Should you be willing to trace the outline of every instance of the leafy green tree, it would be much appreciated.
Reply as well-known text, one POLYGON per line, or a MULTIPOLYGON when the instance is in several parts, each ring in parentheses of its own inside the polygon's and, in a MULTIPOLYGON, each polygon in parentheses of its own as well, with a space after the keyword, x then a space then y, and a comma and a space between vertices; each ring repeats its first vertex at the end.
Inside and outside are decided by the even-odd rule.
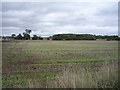
POLYGON ((10 35, 13 37, 14 37, 17 35, 15 34, 10 35))
POLYGON ((41 36, 33 35, 32 40, 43 40, 43 38, 41 36))
POLYGON ((24 33, 23 31, 24 38, 25 40, 29 40, 30 38, 30 34, 32 31, 33 30, 26 29, 24 33))
POLYGON ((26 33, 30 35, 30 34, 32 31, 33 30, 26 29, 26 31, 25 29, 26 33))
POLYGON ((96 40, 95 37, 95 35, 87 34, 56 34, 58 35, 53 35, 52 39, 55 40, 96 40))
POLYGON ((40 35, 39 38, 38 36, 39 40, 43 40, 43 39, 40 35))
POLYGON ((40 38, 36 35, 33 35, 32 40, 38 40, 40 38))
POLYGON ((23 32, 24 38, 25 40, 29 40, 30 39, 30 35, 25 32, 23 32))
POLYGON ((33 30, 26 29, 24 33, 23 31, 24 38, 25 40, 29 40, 30 38, 30 34, 32 31, 33 30))
POLYGON ((22 40, 23 38, 24 37, 20 34, 16 36, 15 39, 17 39, 22 40))

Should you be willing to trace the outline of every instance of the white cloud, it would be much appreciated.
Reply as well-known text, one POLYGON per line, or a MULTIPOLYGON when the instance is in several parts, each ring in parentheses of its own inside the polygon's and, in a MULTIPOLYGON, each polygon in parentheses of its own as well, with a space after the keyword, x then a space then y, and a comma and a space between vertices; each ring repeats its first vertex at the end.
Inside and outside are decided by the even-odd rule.
POLYGON ((47 15, 43 16, 42 21, 58 21, 67 17, 68 17, 70 16, 66 13, 59 12, 55 13, 51 12, 53 13, 48 13, 47 15))
POLYGON ((11 11, 7 11, 2 13, 4 15, 2 16, 7 16, 15 18, 13 17, 20 17, 18 18, 23 17, 28 17, 34 13, 33 11, 23 11, 25 10, 21 11, 9 10, 11 11))
MULTIPOLYGON (((118 2, 120 0, 18 0, 17 2, 118 2)), ((2 0, 2 2, 15 2, 17 1, 15 0, 2 0)))

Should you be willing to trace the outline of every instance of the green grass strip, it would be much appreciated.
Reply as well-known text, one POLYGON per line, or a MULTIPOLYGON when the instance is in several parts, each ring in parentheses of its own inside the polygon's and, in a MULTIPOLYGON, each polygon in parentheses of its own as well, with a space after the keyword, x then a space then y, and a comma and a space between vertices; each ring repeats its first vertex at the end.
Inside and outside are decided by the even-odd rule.
POLYGON ((72 59, 60 60, 43 60, 39 61, 41 60, 37 61, 37 63, 56 63, 54 62, 59 63, 68 63, 72 62, 70 63, 75 62, 88 61, 100 61, 113 60, 117 60, 119 58, 115 57, 109 57, 111 56, 107 57, 101 57, 87 58, 76 59, 72 59))

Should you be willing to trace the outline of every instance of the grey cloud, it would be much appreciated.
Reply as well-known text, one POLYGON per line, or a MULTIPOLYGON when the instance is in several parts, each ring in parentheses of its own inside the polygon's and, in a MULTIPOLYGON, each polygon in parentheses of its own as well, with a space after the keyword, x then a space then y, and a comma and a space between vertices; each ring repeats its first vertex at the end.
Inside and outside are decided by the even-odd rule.
POLYGON ((3 23, 3 35, 7 35, 13 33, 21 33, 27 28, 29 28, 33 30, 32 35, 35 34, 44 36, 45 35, 51 35, 59 33, 84 33, 103 34, 117 34, 117 12, 117 8, 115 5, 118 3, 104 3, 106 2, 100 3, 82 3, 84 2, 78 3, 41 3, 43 2, 37 3, 29 3, 24 2, 22 3, 18 2, 16 3, 3 3, 3 8, 2 12, 3 12, 2 16, 3 20, 2 25, 3 23))

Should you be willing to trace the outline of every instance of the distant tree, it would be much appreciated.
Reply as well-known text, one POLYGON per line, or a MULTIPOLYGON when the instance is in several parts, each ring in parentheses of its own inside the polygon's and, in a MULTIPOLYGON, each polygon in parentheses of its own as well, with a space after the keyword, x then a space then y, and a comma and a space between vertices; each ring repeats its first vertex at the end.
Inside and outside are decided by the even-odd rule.
POLYGON ((30 35, 25 32, 23 32, 24 38, 25 40, 29 40, 30 39, 30 35))
POLYGON ((24 37, 20 34, 16 36, 15 39, 17 39, 22 40, 23 38, 24 37))
POLYGON ((43 40, 43 39, 40 35, 39 38, 38 36, 39 40, 43 40))
POLYGON ((30 35, 30 34, 32 31, 33 30, 26 29, 26 31, 25 29, 26 33, 30 35))
POLYGON ((38 40, 40 38, 36 35, 33 35, 32 40, 38 40))
POLYGON ((95 35, 87 34, 56 34, 58 35, 53 35, 52 38, 54 40, 96 40, 95 35))
POLYGON ((14 37, 17 35, 15 34, 10 35, 13 37, 14 37))
POLYGON ((30 34, 32 31, 33 30, 26 29, 24 33, 23 31, 24 39, 26 40, 30 39, 30 34))

